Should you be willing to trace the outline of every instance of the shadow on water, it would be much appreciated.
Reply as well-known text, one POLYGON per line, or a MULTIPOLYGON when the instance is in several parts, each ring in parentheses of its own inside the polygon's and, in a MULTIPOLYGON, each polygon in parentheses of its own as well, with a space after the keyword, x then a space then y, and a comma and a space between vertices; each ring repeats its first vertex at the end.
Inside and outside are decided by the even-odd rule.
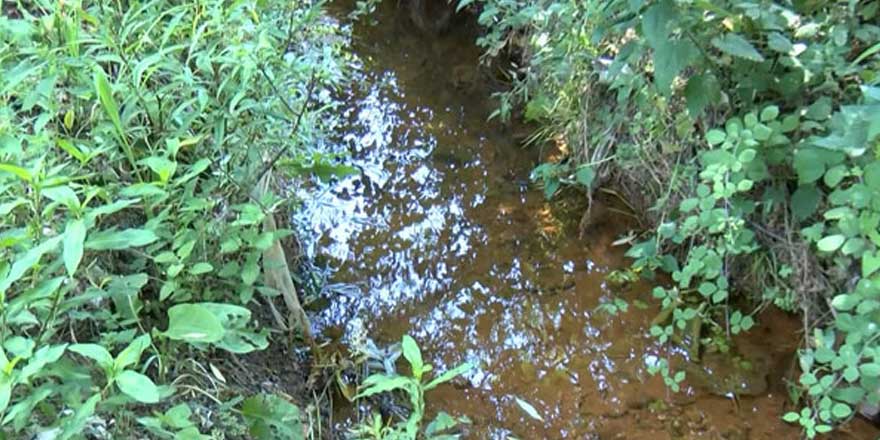
POLYGON ((345 334, 358 322, 379 345, 397 341, 408 332, 422 345, 425 355, 440 371, 467 360, 479 366, 462 384, 442 386, 429 394, 429 406, 473 419, 467 437, 481 439, 595 438, 608 439, 725 438, 730 439, 797 438, 798 431, 780 421, 786 399, 782 378, 788 371, 798 325, 791 317, 769 313, 761 317, 764 325, 736 344, 752 366, 751 377, 723 371, 724 365, 692 370, 683 392, 669 395, 660 378, 648 375, 647 368, 664 354, 648 334, 649 322, 657 312, 646 283, 615 287, 604 280, 609 271, 625 266, 624 249, 612 246, 613 240, 633 226, 627 217, 605 219, 581 241, 577 232, 578 213, 562 204, 550 204, 528 182, 528 174, 539 158, 535 152, 521 148, 515 128, 486 120, 494 108, 487 75, 477 69, 480 53, 473 24, 459 23, 445 35, 429 37, 414 31, 392 1, 379 5, 375 25, 356 24, 353 37, 358 58, 357 81, 345 98, 345 126, 339 145, 352 153, 352 163, 362 172, 331 185, 319 196, 307 199, 300 222, 320 239, 306 252, 329 259, 337 269, 332 280, 349 287, 327 295, 327 306, 313 317, 316 330, 326 335, 345 334), (650 306, 634 307, 614 318, 596 308, 615 297, 650 306), (531 403, 545 420, 531 419, 514 401, 517 397, 531 403), (742 396, 731 400, 732 389, 742 396))

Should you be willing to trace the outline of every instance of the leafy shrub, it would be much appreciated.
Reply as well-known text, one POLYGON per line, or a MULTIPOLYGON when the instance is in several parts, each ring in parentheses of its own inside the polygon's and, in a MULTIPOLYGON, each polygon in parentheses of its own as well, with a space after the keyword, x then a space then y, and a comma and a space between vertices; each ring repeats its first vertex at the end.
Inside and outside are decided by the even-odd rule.
MULTIPOLYGON (((408 335, 404 335, 401 344, 401 350, 411 369, 411 375, 376 373, 364 379, 360 386, 360 391, 354 399, 362 399, 379 394, 400 390, 406 393, 411 405, 410 414, 406 420, 387 424, 379 413, 374 413, 370 419, 354 427, 350 432, 353 439, 397 440, 414 440, 421 437, 423 420, 425 416, 425 393, 467 372, 473 368, 468 362, 446 371, 428 381, 426 374, 434 369, 432 365, 424 363, 420 349, 414 339, 408 335)), ((460 424, 469 422, 466 418, 455 418, 444 412, 440 412, 424 429, 425 438, 435 440, 454 440, 460 436, 446 432, 460 424)))
MULTIPOLYGON (((809 438, 851 418, 857 405, 878 401, 876 285, 878 264, 877 166, 880 125, 878 102, 880 30, 876 23, 880 2, 821 3, 752 1, 692 2, 674 0, 597 2, 593 1, 465 0, 462 4, 478 3, 480 22, 488 28, 482 40, 488 58, 506 55, 514 60, 510 90, 500 95, 499 116, 508 117, 515 108, 522 108, 525 117, 543 123, 545 139, 562 133, 572 153, 567 160, 535 169, 550 198, 562 183, 578 183, 571 170, 593 169, 587 189, 614 179, 648 209, 657 229, 629 250, 635 272, 647 274, 659 269, 670 273, 675 284, 653 290, 663 309, 650 332, 661 340, 685 344, 695 356, 706 342, 726 347, 724 340, 755 325, 755 315, 766 303, 824 318, 811 328, 800 354, 800 388, 808 408, 785 415, 786 421, 800 422, 809 438)), ((656 369, 673 389, 685 378, 662 362, 656 369)))
MULTIPOLYGON (((302 174, 332 162, 310 146, 321 136, 327 102, 315 103, 313 97, 343 81, 346 58, 333 24, 321 19, 319 3, 176 1, 91 2, 39 1, 5 5, 0 27, 0 177, 0 433, 53 432, 61 439, 79 436, 93 415, 163 401, 174 395, 174 387, 161 385, 177 373, 175 360, 191 347, 243 353, 267 347, 267 332, 254 327, 248 305, 258 293, 271 297, 279 294, 259 280, 265 253, 290 231, 265 228, 266 220, 289 204, 271 182, 289 170, 302 174)), ((151 431, 173 429, 192 431, 176 413, 143 422, 151 431)))

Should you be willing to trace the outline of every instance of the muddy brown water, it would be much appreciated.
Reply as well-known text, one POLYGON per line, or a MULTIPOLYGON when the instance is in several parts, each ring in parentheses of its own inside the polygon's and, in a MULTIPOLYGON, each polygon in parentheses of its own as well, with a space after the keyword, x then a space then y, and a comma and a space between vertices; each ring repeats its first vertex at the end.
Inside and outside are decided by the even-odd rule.
MULTIPOLYGON (((359 323, 379 346, 391 345, 407 332, 419 342, 426 358, 438 372, 467 361, 479 366, 463 379, 427 393, 429 412, 444 411, 473 420, 461 433, 473 439, 796 439, 800 431, 780 421, 787 403, 784 380, 799 336, 797 320, 776 311, 761 314, 759 327, 735 342, 739 356, 755 366, 749 379, 708 367, 693 370, 680 393, 670 393, 659 379, 646 370, 667 352, 646 331, 657 311, 647 282, 615 287, 604 279, 609 272, 627 266, 623 248, 611 244, 635 226, 626 215, 602 219, 580 240, 577 229, 582 203, 549 203, 528 180, 530 170, 539 162, 540 151, 521 147, 522 130, 487 119, 496 107, 488 75, 478 69, 480 50, 473 44, 478 32, 470 21, 460 18, 444 36, 425 36, 414 30, 393 2, 384 2, 370 21, 354 25, 353 44, 358 58, 356 86, 346 94, 344 136, 338 144, 352 153, 351 163, 361 172, 336 183, 305 203, 305 227, 320 238, 306 252, 329 260, 336 269, 324 309, 312 316, 316 330, 328 338, 345 340, 359 323), (613 317, 596 307, 616 297, 646 304, 613 317), (517 397, 533 405, 543 420, 532 419, 516 402, 517 397)), ((861 420, 839 433, 835 438, 876 438, 876 432, 861 420)), ((352 420, 341 420, 334 427, 341 438, 352 420)), ((332 8, 343 22, 348 5, 337 3, 332 8)))

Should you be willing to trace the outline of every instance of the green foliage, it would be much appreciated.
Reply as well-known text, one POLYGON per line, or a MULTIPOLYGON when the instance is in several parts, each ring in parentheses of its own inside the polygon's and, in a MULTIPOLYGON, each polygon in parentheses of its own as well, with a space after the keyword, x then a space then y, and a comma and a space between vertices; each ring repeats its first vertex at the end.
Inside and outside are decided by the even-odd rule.
MULTIPOLYGON (((717 2, 653 1, 482 0, 480 22, 488 29, 481 42, 489 58, 512 52, 524 58, 510 71, 511 89, 499 95, 498 115, 507 118, 516 107, 545 126, 540 133, 547 139, 562 135, 572 154, 558 164, 541 164, 533 174, 549 198, 568 182, 579 164, 588 164, 596 175, 616 174, 648 210, 656 226, 651 236, 628 249, 634 272, 647 275, 658 269, 671 274, 673 283, 652 292, 663 308, 649 331, 663 343, 685 344, 694 356, 705 343, 727 351, 731 335, 750 330, 765 303, 808 313, 807 321, 817 323, 800 354, 800 394, 805 396, 803 411, 787 414, 785 420, 800 424, 809 438, 851 418, 859 404, 880 401, 876 370, 878 310, 875 290, 880 270, 880 204, 880 106, 880 28, 877 24, 880 1, 830 3, 726 1, 717 2), (800 249, 809 249, 811 255, 798 257, 800 249)), ((671 372, 665 359, 653 368, 675 390, 683 376, 671 372)), ((615 314, 622 309, 615 300, 600 308, 615 314)))
MULTIPOLYGON (((752 317, 730 307, 733 263, 747 255, 753 256, 762 249, 751 226, 779 213, 812 222, 801 230, 802 239, 814 245, 818 255, 840 278, 834 283, 846 292, 829 296, 829 303, 836 309, 833 320, 818 327, 800 354, 800 382, 812 408, 785 416, 788 421, 800 423, 809 437, 830 430, 834 424, 848 420, 860 403, 880 403, 880 369, 874 374, 874 357, 878 336, 877 301, 873 299, 875 256, 880 242, 878 205, 873 201, 880 192, 880 182, 867 176, 878 164, 877 158, 864 155, 866 143, 876 142, 880 131, 854 140, 838 150, 821 146, 836 135, 833 124, 825 135, 808 137, 796 143, 788 136, 804 126, 793 114, 781 118, 777 106, 728 120, 723 129, 709 129, 705 138, 709 147, 699 152, 692 195, 681 200, 674 221, 659 225, 655 241, 638 245, 628 251, 638 269, 661 267, 671 272, 676 287, 655 289, 655 296, 683 316, 736 334, 755 325, 752 317), (673 249, 686 243, 690 246, 681 267, 670 267, 655 254, 644 250, 673 249), (792 177, 768 172, 791 165, 792 177), (790 180, 795 190, 786 195, 786 185, 790 180), (797 196, 804 193, 816 194, 812 197, 797 196), (763 194, 754 191, 756 187, 764 188, 763 194), (699 313, 691 313, 699 303, 699 313)), ((866 87, 864 101, 835 113, 831 119, 847 118, 839 133, 856 131, 853 126, 879 122, 872 87, 866 87)), ((651 331, 663 341, 674 332, 671 325, 651 331)), ((778 286, 762 295, 762 299, 777 302, 778 286)), ((682 331, 686 324, 673 320, 682 331)))
POLYGON ((552 198, 560 188, 562 184, 577 185, 587 189, 591 188, 595 177, 595 173, 592 167, 588 164, 583 164, 578 166, 574 166, 570 163, 543 163, 536 167, 531 174, 531 180, 541 182, 544 188, 544 195, 548 200, 552 198))
POLYGON ((305 438, 305 432, 301 422, 299 408, 279 396, 265 394, 251 397, 245 400, 242 404, 241 412, 248 424, 250 436, 257 440, 296 440, 305 438))
POLYGON ((137 419, 138 423, 145 427, 155 438, 163 439, 184 440, 208 440, 210 437, 201 434, 194 422, 190 420, 192 412, 189 406, 185 404, 179 404, 170 408, 163 413, 154 412, 152 417, 141 417, 137 419))
MULTIPOLYGON (((355 399, 362 399, 380 394, 399 390, 404 392, 409 399, 411 407, 407 420, 386 423, 378 413, 374 413, 370 419, 363 422, 351 430, 352 438, 359 439, 392 440, 414 440, 420 437, 421 428, 425 414, 425 393, 473 369, 472 364, 464 363, 429 380, 424 374, 433 370, 432 365, 423 363, 421 352, 415 340, 408 335, 404 335, 401 344, 402 354, 409 364, 411 372, 410 376, 380 373, 369 376, 361 383, 355 399)), ((441 411, 424 429, 425 438, 437 440, 452 440, 460 437, 456 434, 451 434, 447 432, 460 423, 468 423, 467 418, 455 418, 441 411)))
MULTIPOLYGON (((177 360, 215 349, 242 354, 268 346, 267 331, 255 329, 248 306, 256 293, 276 295, 260 281, 262 253, 290 231, 263 231, 263 219, 290 205, 282 193, 253 198, 252 189, 268 174, 325 178, 344 169, 335 168, 309 147, 321 134, 331 105, 311 106, 312 94, 332 89, 344 79, 346 58, 335 26, 320 18, 320 2, 181 2, 154 0, 117 3, 74 1, 6 4, 0 22, 0 174, 0 402, 0 437, 26 438, 57 430, 59 438, 81 438, 86 421, 166 401, 176 393, 167 378, 179 375, 177 360)), ((164 438, 202 438, 184 405, 139 420, 144 429, 164 438)))

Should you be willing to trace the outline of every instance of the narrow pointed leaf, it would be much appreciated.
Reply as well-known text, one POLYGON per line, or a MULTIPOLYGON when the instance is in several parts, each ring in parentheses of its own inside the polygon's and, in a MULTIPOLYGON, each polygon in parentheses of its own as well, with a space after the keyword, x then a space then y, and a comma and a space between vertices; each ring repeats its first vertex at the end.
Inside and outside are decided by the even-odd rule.
POLYGON ((77 219, 72 221, 68 224, 64 235, 63 246, 63 259, 68 275, 73 276, 81 261, 83 256, 86 233, 86 227, 85 222, 81 219, 77 219))
POLYGON ((536 420, 543 422, 544 420, 542 416, 539 413, 536 408, 526 401, 519 398, 520 397, 515 397, 515 400, 518 406, 530 417, 536 420))

